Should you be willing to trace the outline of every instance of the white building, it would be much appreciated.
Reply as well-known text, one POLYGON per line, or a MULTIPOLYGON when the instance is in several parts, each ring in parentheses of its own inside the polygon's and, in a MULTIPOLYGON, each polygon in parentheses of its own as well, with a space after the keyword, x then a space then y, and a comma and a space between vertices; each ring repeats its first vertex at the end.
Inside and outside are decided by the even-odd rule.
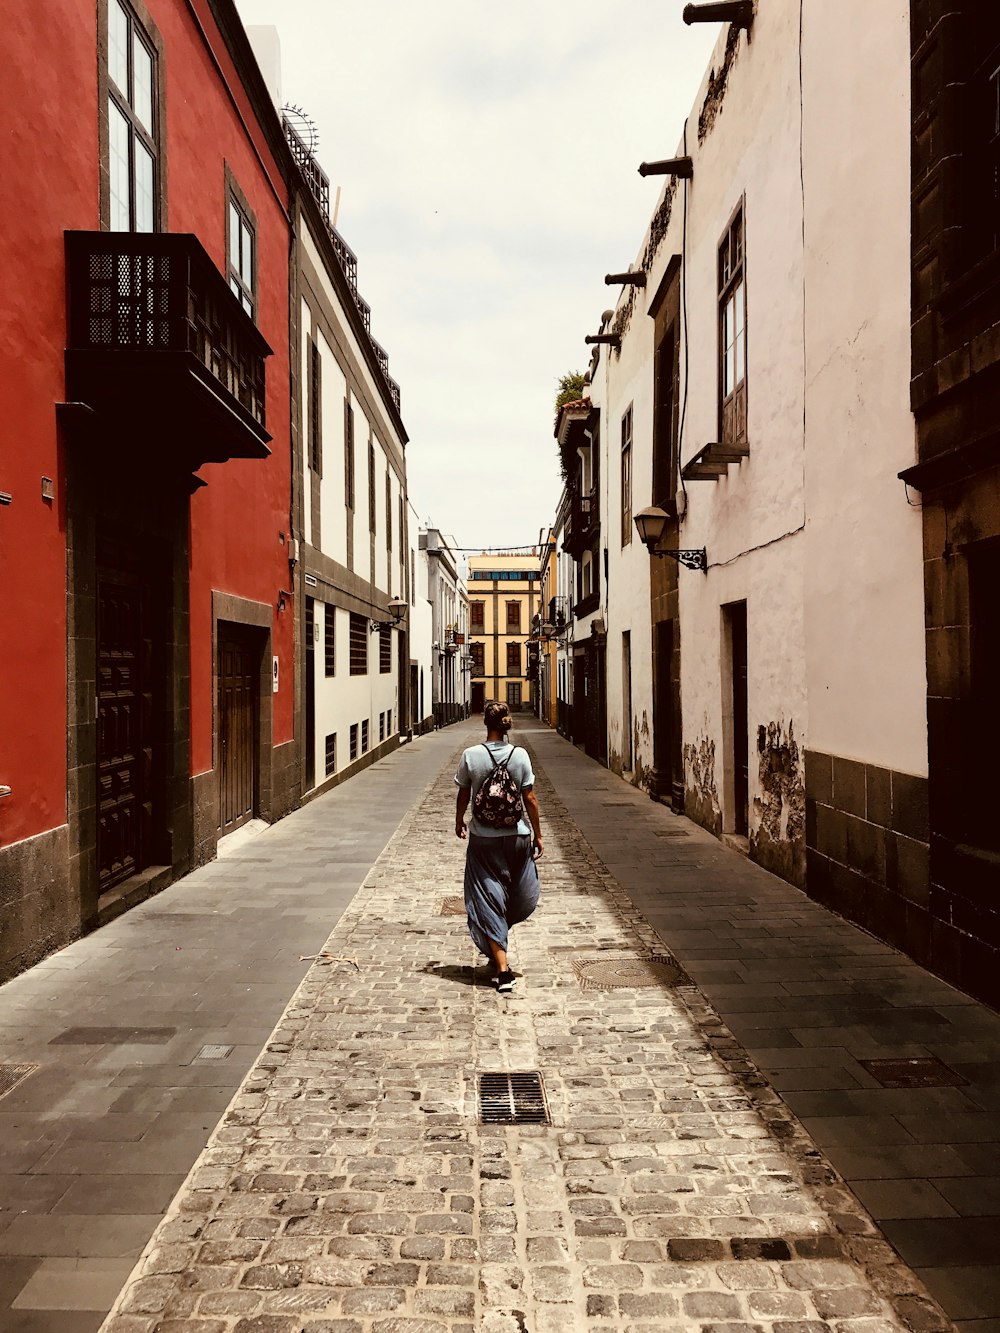
POLYGON ((408 539, 410 550, 410 673, 408 734, 419 734, 434 728, 434 716, 432 698, 432 685, 435 655, 434 651, 433 610, 431 602, 429 556, 420 539, 420 522, 411 500, 408 505, 408 539))
MULTIPOLYGON (((357 292, 355 258, 331 225, 327 211, 328 182, 313 158, 305 157, 303 168, 316 198, 305 196, 294 230, 298 239, 293 298, 298 316, 296 398, 293 411, 295 530, 300 537, 297 589, 301 631, 300 680, 296 731, 303 739, 303 793, 321 792, 397 744, 410 725, 412 562, 408 523, 405 459, 406 433, 400 416, 398 387, 389 377, 386 356, 370 336, 370 311, 357 292)), ((302 156, 292 128, 285 126, 293 151, 302 156)))
MULTIPOLYGON (((723 28, 648 230, 604 334, 621 340, 599 349, 591 396, 601 415, 601 523, 608 570, 601 603, 607 631, 608 765, 719 834, 729 835, 769 868, 802 885, 815 895, 847 909, 866 879, 886 886, 892 778, 927 774, 920 516, 896 475, 914 461, 914 425, 909 409, 909 38, 907 8, 846 0, 837 6, 772 0, 758 6, 749 34, 734 23, 723 28), (650 558, 633 526, 636 513, 652 504, 664 512, 662 547, 707 552, 706 570, 650 558)), ((650 158, 672 147, 652 144, 650 158)))
POLYGON ((469 600, 453 538, 447 537, 435 528, 429 527, 419 533, 419 542, 428 564, 428 589, 432 618, 432 706, 436 725, 443 726, 467 717, 469 710, 469 669, 465 660, 469 651, 469 600))

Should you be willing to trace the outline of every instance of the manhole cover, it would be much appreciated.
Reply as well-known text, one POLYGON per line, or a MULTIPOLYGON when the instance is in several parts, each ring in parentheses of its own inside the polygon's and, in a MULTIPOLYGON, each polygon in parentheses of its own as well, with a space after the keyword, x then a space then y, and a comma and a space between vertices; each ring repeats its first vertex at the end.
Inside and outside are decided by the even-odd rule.
POLYGON ((4 1096, 10 1092, 22 1081, 38 1068, 38 1064, 0 1064, 0 1097, 4 1096))
POLYGON ((530 1071, 483 1073, 479 1075, 480 1124, 546 1124, 550 1123, 541 1074, 530 1071))
POLYGON ((234 1048, 232 1045, 210 1044, 202 1047, 194 1058, 199 1061, 210 1060, 221 1060, 227 1058, 232 1052, 234 1048))
POLYGON ((442 901, 441 907, 439 915, 446 916, 464 916, 466 913, 464 898, 459 896, 445 897, 442 901))
POLYGON ((654 956, 646 958, 599 959, 576 959, 572 965, 584 989, 603 989, 675 986, 692 984, 675 959, 665 956, 654 956))
POLYGON ((913 1089, 967 1085, 968 1081, 935 1057, 904 1059, 863 1059, 858 1062, 865 1069, 885 1088, 904 1089, 913 1089))
POLYGON ((167 1044, 176 1034, 176 1028, 100 1027, 79 1027, 69 1029, 52 1039, 48 1044, 88 1045, 167 1044))

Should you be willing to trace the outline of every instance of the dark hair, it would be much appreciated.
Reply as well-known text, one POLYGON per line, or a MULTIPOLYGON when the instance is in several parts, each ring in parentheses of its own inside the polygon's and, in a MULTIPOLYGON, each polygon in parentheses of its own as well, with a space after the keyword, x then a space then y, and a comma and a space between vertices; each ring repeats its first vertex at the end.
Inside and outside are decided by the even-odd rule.
POLYGON ((508 707, 504 702, 492 700, 486 703, 484 709, 484 720, 488 730, 498 730, 507 731, 512 725, 508 707))

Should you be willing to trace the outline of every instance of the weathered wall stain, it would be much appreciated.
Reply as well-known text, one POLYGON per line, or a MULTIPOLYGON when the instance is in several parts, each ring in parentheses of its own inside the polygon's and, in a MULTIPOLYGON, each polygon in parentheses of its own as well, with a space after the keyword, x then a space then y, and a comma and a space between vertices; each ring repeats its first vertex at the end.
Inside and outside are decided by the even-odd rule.
POLYGON ((685 814, 694 821, 718 836, 722 829, 721 811, 715 779, 715 740, 703 735, 697 744, 689 743, 684 746, 685 774, 685 814))
POLYGON ((647 711, 643 709, 641 717, 634 718, 633 731, 633 745, 634 767, 633 784, 643 790, 649 791, 652 777, 652 768, 645 763, 642 757, 643 753, 648 753, 651 748, 651 734, 647 711))
MULTIPOLYGON (((648 274, 650 271, 660 245, 667 232, 678 187, 677 179, 673 178, 668 185, 651 221, 647 241, 638 268, 648 274)), ((635 307, 638 288, 629 285, 617 309, 612 329, 623 340, 628 329, 635 307)), ((617 358, 621 356, 620 347, 616 353, 617 358)))
POLYGON ((730 24, 722 65, 717 70, 713 68, 710 74, 708 86, 699 117, 698 128, 699 145, 703 143, 713 128, 723 105, 729 76, 738 54, 740 41, 741 31, 735 24, 730 24))
POLYGON ((759 794, 754 797, 750 836, 750 856, 768 869, 802 888, 805 882, 805 794, 801 754, 795 737, 793 720, 788 720, 787 735, 781 723, 773 721, 758 727, 757 746, 759 761, 759 794))

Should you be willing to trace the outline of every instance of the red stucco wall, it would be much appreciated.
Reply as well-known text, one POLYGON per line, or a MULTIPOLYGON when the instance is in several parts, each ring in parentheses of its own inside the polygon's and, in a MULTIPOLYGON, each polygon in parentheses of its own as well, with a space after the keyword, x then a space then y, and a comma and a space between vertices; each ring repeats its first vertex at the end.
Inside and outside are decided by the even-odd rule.
POLYGON ((286 190, 205 0, 195 0, 194 7, 205 33, 203 38, 187 6, 175 0, 153 0, 149 7, 166 44, 168 193, 168 229, 195 233, 222 272, 226 265, 226 163, 256 214, 258 253, 258 326, 274 351, 267 361, 267 426, 273 437, 268 461, 235 460, 202 468, 200 475, 208 484, 191 498, 191 514, 192 772, 199 773, 212 767, 213 708, 211 614, 213 588, 272 606, 272 649, 280 657, 280 691, 273 699, 273 740, 276 745, 292 738, 292 611, 277 612, 278 590, 288 586, 287 550, 279 535, 288 533, 290 501, 288 323, 289 239, 286 190))
MULTIPOLYGON (((0 85, 0 268, 4 280, 0 310, 0 491, 12 493, 13 504, 0 510, 0 783, 12 786, 14 795, 0 800, 0 846, 56 827, 66 820, 66 557, 63 476, 54 404, 65 398, 66 288, 64 230, 100 228, 97 50, 98 0, 46 0, 45 5, 0 0, 0 23, 8 58, 0 85), (41 500, 41 477, 56 481, 55 503, 41 500)), ((194 232, 223 272, 226 240, 226 162, 257 216, 259 327, 275 353, 267 361, 267 418, 272 454, 265 462, 236 461, 202 469, 208 485, 191 499, 192 772, 211 768, 213 719, 211 596, 214 588, 274 607, 273 650, 281 659, 281 692, 274 697, 274 743, 292 737, 292 614, 276 612, 278 589, 288 586, 287 552, 278 534, 287 533, 289 507, 288 228, 284 187, 205 0, 192 0, 205 36, 185 0, 148 0, 148 9, 165 42, 168 229, 194 232)))
POLYGON ((5 51, 18 53, 5 61, 0 86, 0 268, 2 283, 0 313, 0 490, 11 494, 14 502, 0 511, 0 783, 12 786, 14 795, 0 800, 0 846, 63 824, 66 818, 66 570, 64 504, 55 404, 63 398, 66 315, 64 229, 97 227, 98 131, 96 112, 96 6, 65 0, 30 5, 0 0, 0 23, 5 51), (56 500, 51 503, 41 499, 41 477, 56 480, 56 500))

